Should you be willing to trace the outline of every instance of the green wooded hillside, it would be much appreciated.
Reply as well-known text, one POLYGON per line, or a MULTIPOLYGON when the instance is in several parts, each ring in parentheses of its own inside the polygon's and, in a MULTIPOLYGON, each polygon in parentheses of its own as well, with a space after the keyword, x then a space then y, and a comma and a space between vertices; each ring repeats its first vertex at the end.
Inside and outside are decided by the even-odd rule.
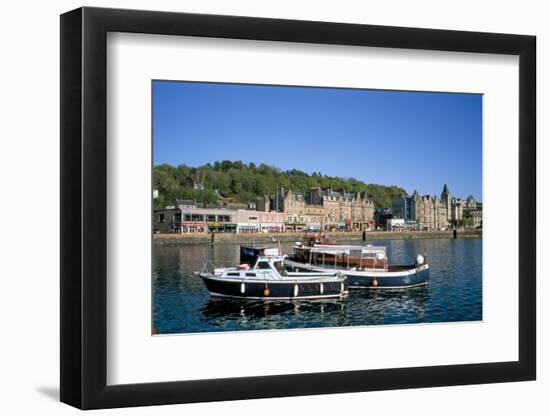
POLYGON ((368 184, 353 178, 332 177, 318 172, 310 174, 295 169, 285 171, 263 164, 257 166, 253 163, 247 164, 240 161, 220 161, 198 167, 189 167, 183 164, 176 167, 165 164, 154 166, 154 181, 159 191, 159 198, 155 199, 155 208, 160 208, 174 204, 175 198, 186 199, 195 199, 199 202, 212 203, 222 202, 243 203, 254 201, 259 196, 267 194, 275 194, 277 186, 307 195, 309 190, 314 187, 331 187, 336 190, 343 189, 347 192, 357 192, 366 193, 374 202, 376 207, 391 207, 393 199, 406 191, 396 186, 386 186, 374 184, 368 184), (194 189, 194 184, 200 184, 204 185, 204 190, 194 189))

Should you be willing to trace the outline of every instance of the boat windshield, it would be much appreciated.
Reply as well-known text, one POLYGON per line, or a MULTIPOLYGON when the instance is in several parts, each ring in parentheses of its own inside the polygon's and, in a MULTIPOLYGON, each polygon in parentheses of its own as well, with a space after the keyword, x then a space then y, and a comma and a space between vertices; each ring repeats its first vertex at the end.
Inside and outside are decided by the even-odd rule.
POLYGON ((259 270, 266 269, 271 269, 269 262, 265 261, 259 261, 257 264, 256 269, 261 269, 259 270))
POLYGON ((275 261, 273 264, 273 265, 277 271, 281 274, 283 274, 285 271, 285 269, 282 261, 275 261))

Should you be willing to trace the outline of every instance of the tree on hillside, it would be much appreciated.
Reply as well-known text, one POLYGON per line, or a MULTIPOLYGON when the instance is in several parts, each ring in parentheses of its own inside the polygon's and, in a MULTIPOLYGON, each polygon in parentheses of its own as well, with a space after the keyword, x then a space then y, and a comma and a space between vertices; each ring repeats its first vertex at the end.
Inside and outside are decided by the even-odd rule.
POLYGON ((393 200, 405 192, 402 188, 395 186, 386 186, 375 184, 367 184, 355 178, 345 178, 329 176, 320 172, 315 172, 311 174, 295 169, 284 171, 263 163, 257 166, 253 163, 246 164, 241 161, 235 161, 223 160, 197 167, 190 167, 183 164, 176 167, 166 164, 154 166, 154 183, 159 191, 159 196, 155 201, 155 208, 159 208, 174 204, 175 199, 192 199, 202 203, 215 203, 220 201, 246 203, 253 201, 259 196, 276 193, 277 188, 295 191, 307 195, 311 188, 319 187, 355 193, 359 192, 374 201, 376 207, 391 207, 393 200), (195 186, 200 183, 200 187, 195 186))

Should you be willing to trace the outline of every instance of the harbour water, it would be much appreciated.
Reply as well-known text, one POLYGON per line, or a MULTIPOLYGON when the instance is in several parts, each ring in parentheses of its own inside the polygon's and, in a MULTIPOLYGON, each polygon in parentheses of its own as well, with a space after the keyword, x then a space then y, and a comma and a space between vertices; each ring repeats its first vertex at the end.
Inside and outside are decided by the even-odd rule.
MULTIPOLYGON (((440 239, 379 240, 368 243, 387 246, 389 261, 394 264, 412 263, 418 253, 426 254, 430 269, 430 283, 424 287, 388 291, 350 290, 350 296, 342 300, 290 301, 270 302, 211 298, 200 277, 192 273, 200 269, 204 259, 211 259, 216 266, 233 266, 239 262, 239 244, 202 244, 179 246, 153 245, 153 327, 160 334, 332 327, 392 324, 449 322, 482 320, 482 239, 473 238, 459 239, 440 239)), ((284 253, 291 252, 292 243, 282 243, 284 253)), ((338 241, 339 244, 357 244, 357 242, 338 241)))

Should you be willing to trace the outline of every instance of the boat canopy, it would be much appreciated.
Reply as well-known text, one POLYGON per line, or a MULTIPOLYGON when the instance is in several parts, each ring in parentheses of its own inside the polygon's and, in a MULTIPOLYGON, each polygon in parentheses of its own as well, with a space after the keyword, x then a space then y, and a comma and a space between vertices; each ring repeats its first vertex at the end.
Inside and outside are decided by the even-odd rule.
POLYGON ((376 256, 377 253, 381 253, 386 256, 386 246, 377 246, 369 245, 365 246, 353 245, 316 245, 310 249, 312 253, 316 253, 336 255, 340 255, 344 254, 349 255, 354 255, 359 253, 363 256, 368 255, 376 256))

